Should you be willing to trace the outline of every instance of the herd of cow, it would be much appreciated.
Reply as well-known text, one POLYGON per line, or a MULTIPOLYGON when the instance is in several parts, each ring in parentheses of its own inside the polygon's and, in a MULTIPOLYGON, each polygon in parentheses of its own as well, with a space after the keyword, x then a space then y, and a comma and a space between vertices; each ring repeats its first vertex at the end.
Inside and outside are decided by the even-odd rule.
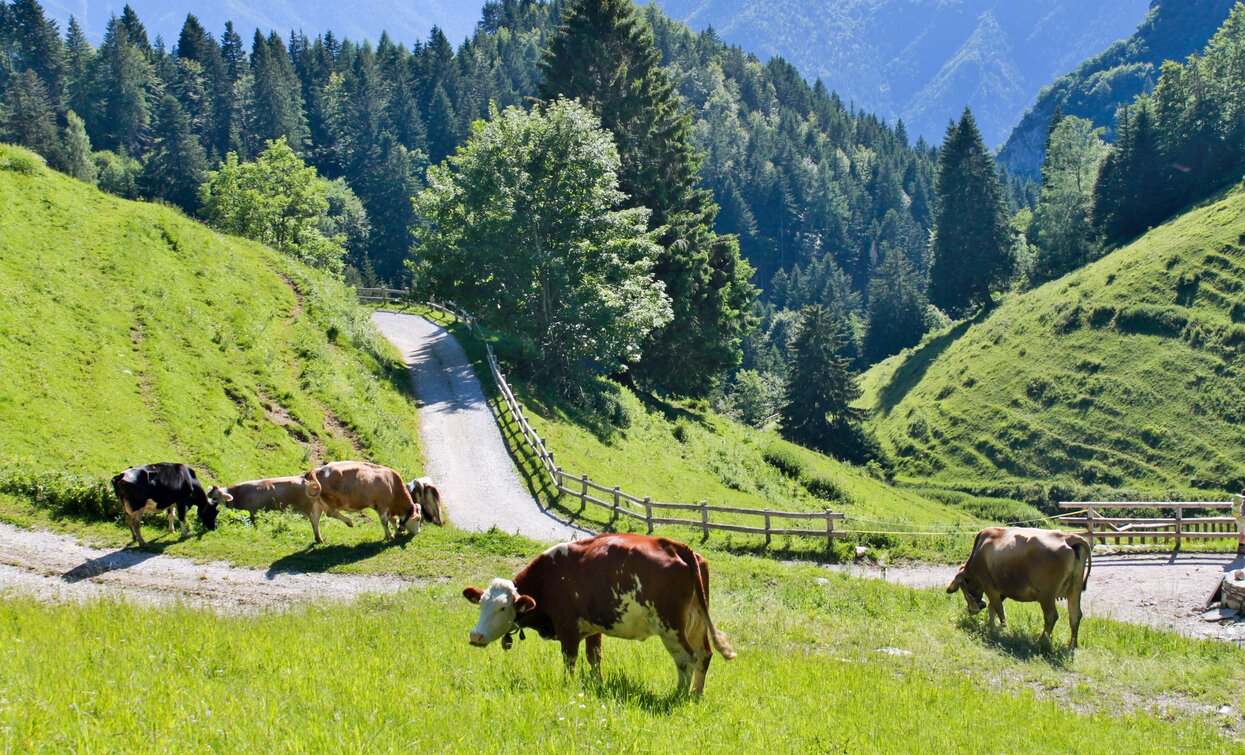
MULTIPOLYGON (((706 559, 685 544, 658 537, 612 532, 556 545, 539 554, 512 579, 494 579, 487 589, 465 587, 463 597, 481 608, 477 625, 468 635, 471 645, 484 647, 499 639, 506 650, 528 630, 560 643, 567 669, 574 669, 582 641, 593 671, 600 675, 603 636, 641 640, 657 635, 677 664, 679 693, 701 694, 714 647, 727 661, 737 656, 725 635, 715 627, 709 612, 709 573, 706 559)), ((440 525, 445 521, 439 493, 427 477, 405 485, 396 471, 368 462, 327 463, 300 476, 257 480, 204 490, 193 470, 184 464, 165 463, 127 469, 112 480, 136 542, 145 547, 139 527, 143 514, 168 510, 170 532, 175 515, 185 536, 187 510, 194 505, 205 528, 214 529, 220 505, 250 512, 253 521, 259 509, 296 510, 310 518, 317 543, 323 542, 317 524, 324 513, 354 526, 343 514, 375 509, 389 539, 391 525, 417 535, 423 518, 440 525)), ((970 555, 947 588, 948 593, 962 592, 971 615, 988 606, 991 626, 996 618, 1005 626, 1004 599, 1040 603, 1046 620, 1041 640, 1048 643, 1057 618, 1056 601, 1067 599, 1072 648, 1076 647, 1081 612, 1080 599, 1091 570, 1091 545, 1078 535, 1043 529, 992 527, 978 533, 970 555)))

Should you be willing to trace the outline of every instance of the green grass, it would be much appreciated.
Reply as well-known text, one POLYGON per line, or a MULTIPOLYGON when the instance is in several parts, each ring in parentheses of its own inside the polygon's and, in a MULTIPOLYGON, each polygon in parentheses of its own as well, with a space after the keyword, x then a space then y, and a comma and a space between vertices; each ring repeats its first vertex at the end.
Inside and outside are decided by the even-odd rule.
POLYGON ((0 601, 0 631, 9 639, 0 650, 0 750, 59 750, 417 750, 766 751, 1100 752, 1225 751, 1241 746, 1238 704, 1245 690, 1245 653, 1227 644, 1189 640, 1147 629, 1087 618, 1075 656, 1065 650, 1067 624, 1060 622, 1054 651, 1042 651, 1035 641, 1041 620, 1033 605, 1012 607, 1012 630, 994 633, 963 617, 963 602, 950 596, 749 557, 713 556, 713 616, 741 654, 733 662, 713 661, 702 701, 673 700, 674 666, 659 642, 605 641, 605 682, 564 674, 556 645, 531 635, 512 650, 471 648, 465 639, 478 611, 459 596, 463 582, 481 583, 505 568, 505 557, 464 566, 431 555, 432 570, 456 574, 450 584, 418 584, 396 596, 363 598, 350 605, 325 604, 254 616, 224 617, 192 608, 146 609, 113 602, 49 606, 22 599, 0 601))
POLYGON ((183 461, 195 467, 206 484, 298 473, 323 460, 364 457, 395 468, 407 476, 423 472, 417 418, 405 369, 396 351, 380 337, 345 285, 257 244, 219 234, 166 207, 120 200, 43 167, 17 171, 3 166, 30 163, 24 150, 0 145, 0 365, 0 492, 7 493, 0 514, 14 516, 14 499, 45 503, 50 517, 99 516, 109 494, 100 492, 109 476, 129 466, 157 461, 183 461), (47 494, 31 495, 32 486, 47 494))
POLYGON ((873 368, 863 379, 864 403, 870 410, 872 427, 899 463, 899 477, 909 482, 1044 502, 1090 495, 1154 498, 1201 496, 1219 500, 1245 476, 1245 216, 1245 191, 1238 188, 1156 229, 1139 240, 1070 275, 1023 294, 1011 296, 987 314, 928 337, 922 344, 873 368))

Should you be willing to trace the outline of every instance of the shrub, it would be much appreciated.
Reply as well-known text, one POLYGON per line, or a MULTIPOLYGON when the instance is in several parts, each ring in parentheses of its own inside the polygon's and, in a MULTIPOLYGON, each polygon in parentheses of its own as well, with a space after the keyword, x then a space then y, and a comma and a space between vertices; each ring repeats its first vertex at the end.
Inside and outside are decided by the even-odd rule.
POLYGON ((47 164, 43 157, 31 151, 10 145, 0 145, 0 170, 7 170, 26 175, 35 175, 42 171, 47 164))
POLYGON ((1188 324, 1188 316, 1174 309, 1150 305, 1141 305, 1120 310, 1115 319, 1116 328, 1122 332, 1178 338, 1188 324))
POLYGON ((61 472, 34 472, 19 470, 0 472, 0 491, 27 499, 38 507, 49 509, 58 515, 83 516, 96 519, 107 519, 117 502, 112 491, 110 481, 87 476, 79 476, 61 472))
POLYGON ((805 466, 803 460, 793 450, 777 445, 772 445, 763 450, 763 457, 765 461, 787 476, 798 479, 803 474, 805 466))
POLYGON ((849 502, 850 496, 840 486, 836 481, 824 475, 814 472, 801 475, 798 482, 811 494, 818 498, 829 501, 849 502))

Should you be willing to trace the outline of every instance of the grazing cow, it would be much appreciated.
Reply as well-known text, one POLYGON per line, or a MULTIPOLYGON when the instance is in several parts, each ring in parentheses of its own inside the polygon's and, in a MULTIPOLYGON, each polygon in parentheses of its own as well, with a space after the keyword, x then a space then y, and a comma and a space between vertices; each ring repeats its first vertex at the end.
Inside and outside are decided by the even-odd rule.
POLYGON ((513 634, 530 628, 544 638, 559 640, 567 670, 574 670, 581 640, 585 641, 588 659, 595 673, 600 676, 603 635, 640 641, 656 634, 671 654, 678 669, 677 693, 701 694, 714 646, 728 660, 736 656, 725 635, 716 629, 709 615, 709 579, 707 562, 687 545, 663 538, 626 534, 606 534, 553 546, 538 556, 512 580, 495 579, 486 591, 473 586, 464 589, 463 596, 480 606, 479 621, 468 637, 472 645, 482 647, 501 637, 503 649, 511 647, 513 634))
POLYGON ((1011 599, 1021 602, 1040 602, 1044 613, 1045 625, 1041 636, 1042 642, 1050 642, 1052 630, 1058 619, 1055 601, 1067 598, 1071 631, 1070 648, 1076 648, 1081 615, 1080 598, 1087 584, 1091 566, 1091 546, 1083 537, 1054 530, 1023 528, 988 527, 979 532, 969 557, 947 588, 948 594, 962 589, 970 614, 976 614, 987 605, 982 599, 983 592, 988 599, 992 626, 995 616, 1006 627, 1003 599, 1011 599))
POLYGON ((439 492, 430 477, 421 477, 409 483, 407 487, 412 499, 420 506, 423 518, 439 526, 444 525, 444 511, 439 492))
POLYGON ((142 547, 148 547, 141 534, 141 518, 148 512, 168 511, 169 531, 173 531, 174 517, 178 521, 182 536, 187 537, 186 512, 191 505, 197 508, 199 520, 208 530, 215 529, 218 510, 217 505, 209 501, 193 469, 181 463, 157 463, 125 470, 112 478, 113 488, 123 508, 127 522, 137 543, 142 547))
POLYGON ((256 525, 256 513, 261 510, 285 510, 290 509, 310 516, 311 500, 307 493, 306 482, 302 476, 292 476, 242 482, 224 487, 212 486, 207 492, 208 499, 217 504, 229 508, 249 512, 252 525, 256 525))
POLYGON ((397 528, 403 528, 413 535, 419 533, 421 520, 420 508, 415 505, 399 474, 392 469, 367 462, 343 461, 329 463, 309 471, 303 475, 309 500, 309 515, 317 543, 323 543, 319 528, 320 514, 327 514, 354 526, 341 512, 356 512, 372 509, 376 510, 387 539, 391 539, 390 524, 391 518, 397 528))

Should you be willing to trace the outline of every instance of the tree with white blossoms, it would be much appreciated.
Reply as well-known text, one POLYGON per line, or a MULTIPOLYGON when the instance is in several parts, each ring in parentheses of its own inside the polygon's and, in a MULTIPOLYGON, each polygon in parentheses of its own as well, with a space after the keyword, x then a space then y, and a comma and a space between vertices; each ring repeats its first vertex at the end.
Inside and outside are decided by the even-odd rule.
POLYGON ((456 301, 489 323, 525 340, 534 355, 534 372, 564 394, 575 390, 587 370, 609 373, 642 359, 641 346, 646 335, 670 321, 671 307, 662 285, 654 279, 653 264, 660 251, 648 227, 648 208, 620 209, 627 198, 618 188, 619 155, 609 132, 602 129, 596 116, 574 101, 556 100, 530 113, 514 106, 500 113, 492 107, 489 120, 475 123, 470 140, 445 162, 428 170, 428 187, 413 200, 422 225, 416 230, 415 279, 428 293, 456 301))

